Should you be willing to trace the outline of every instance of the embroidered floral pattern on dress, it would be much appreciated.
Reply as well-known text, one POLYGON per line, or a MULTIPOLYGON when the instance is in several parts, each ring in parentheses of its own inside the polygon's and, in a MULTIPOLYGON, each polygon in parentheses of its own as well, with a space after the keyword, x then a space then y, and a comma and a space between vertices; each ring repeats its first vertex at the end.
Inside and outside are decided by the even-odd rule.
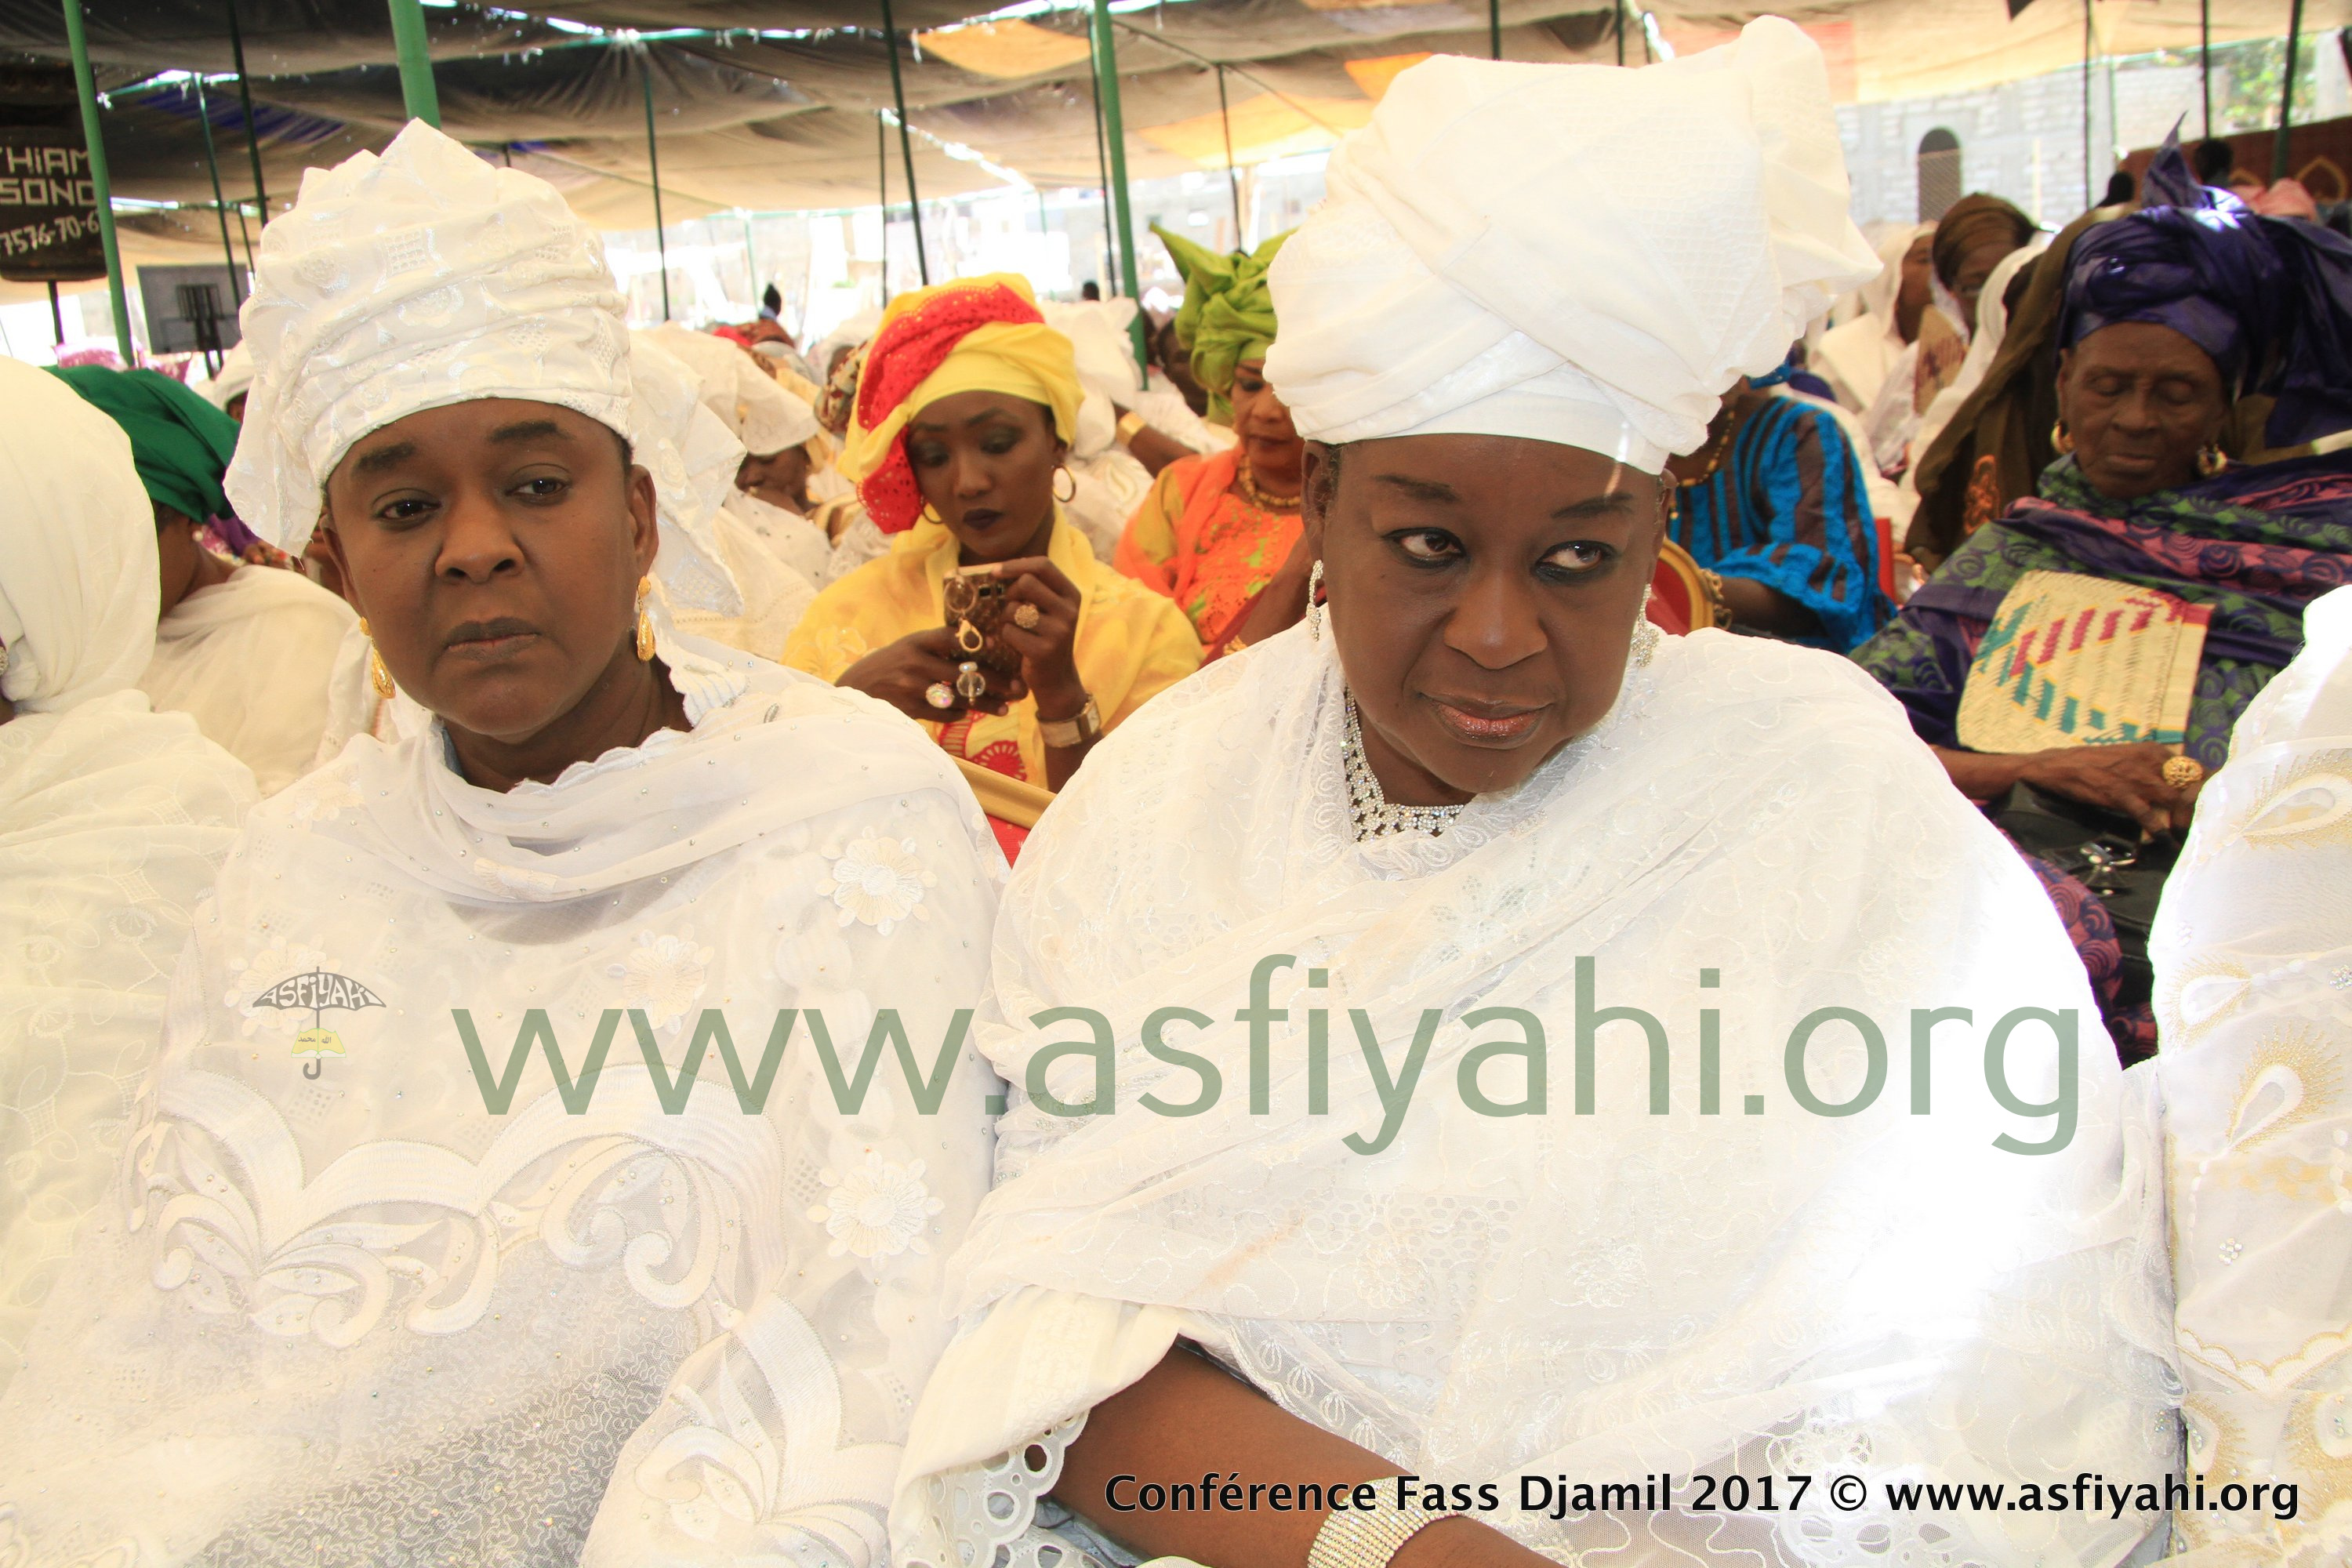
POLYGON ((351 775, 342 770, 322 769, 289 793, 294 818, 298 823, 313 824, 340 816, 342 812, 359 808, 365 803, 351 775))
POLYGON ((923 907, 924 891, 937 880, 918 857, 916 842, 868 832, 841 849, 829 850, 830 875, 816 886, 820 896, 830 898, 840 910, 838 924, 845 927, 856 921, 870 925, 886 936, 907 919, 929 920, 929 910, 923 907))
POLYGON ((715 950, 697 942, 690 934, 659 934, 646 931, 637 933, 636 944, 621 962, 609 967, 608 973, 624 984, 623 996, 629 1007, 644 1011, 656 1029, 687 1016, 702 993, 715 950))
MULTIPOLYGON (((410 1145, 399 1168, 378 1163, 374 1184, 344 1186, 338 1206, 299 1229, 286 1228, 286 1194, 254 1187, 247 1173, 299 1172, 301 1163, 291 1130, 271 1104, 233 1080, 193 1073, 161 1088, 159 1115, 136 1134, 129 1172, 130 1229, 152 1235, 153 1283, 208 1314, 244 1316, 264 1332, 349 1349, 394 1313, 411 1332, 449 1335, 473 1328, 489 1309, 503 1258, 535 1238, 560 1262, 577 1268, 619 1268, 636 1295, 662 1310, 681 1310, 704 1300, 732 1309, 721 1258, 740 1244, 740 1194, 773 1178, 756 1152, 738 1152, 735 1169, 721 1169, 639 1136, 580 1137, 581 1124, 544 1100, 509 1124, 478 1165, 443 1149, 410 1145), (396 1226, 361 1218, 372 1206, 415 1204, 420 1217, 396 1226), (484 1173, 516 1173, 501 1187, 486 1191, 484 1173)), ((669 1132, 648 1097, 635 1112, 648 1132, 669 1132)))
POLYGON ((879 1152, 869 1152, 863 1163, 840 1174, 829 1167, 820 1173, 827 1190, 825 1202, 810 1207, 807 1217, 824 1226, 832 1239, 829 1256, 851 1255, 865 1260, 892 1257, 910 1249, 919 1254, 930 1250, 922 1233, 928 1220, 944 1206, 922 1181, 925 1164, 920 1159, 903 1166, 886 1161, 879 1152))

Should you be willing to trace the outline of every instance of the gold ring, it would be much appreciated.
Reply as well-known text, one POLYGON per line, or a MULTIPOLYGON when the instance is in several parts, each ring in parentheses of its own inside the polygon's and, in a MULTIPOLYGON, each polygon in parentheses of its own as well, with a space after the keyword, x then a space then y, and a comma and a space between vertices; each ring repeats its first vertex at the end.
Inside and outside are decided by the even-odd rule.
POLYGON ((1023 600, 1014 606, 1012 617, 1016 626, 1025 631, 1035 629, 1042 618, 1041 611, 1033 604, 1023 600))
POLYGON ((2177 789, 2184 789, 2197 784, 2204 779, 2206 771, 2202 764, 2193 758, 2184 755, 2176 755, 2167 760, 2162 768, 2162 778, 2167 784, 2177 789))
POLYGON ((954 707, 956 700, 956 692, 946 681, 935 681, 928 686, 924 693, 927 702, 935 709, 943 710, 954 707))

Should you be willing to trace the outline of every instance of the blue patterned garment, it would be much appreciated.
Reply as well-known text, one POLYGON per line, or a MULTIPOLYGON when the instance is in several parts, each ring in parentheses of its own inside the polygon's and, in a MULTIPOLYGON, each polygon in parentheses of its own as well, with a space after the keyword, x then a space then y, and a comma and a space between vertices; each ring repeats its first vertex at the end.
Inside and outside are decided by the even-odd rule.
POLYGON ((1859 458, 1832 414, 1794 398, 1774 395, 1744 420, 1717 470, 1705 481, 1680 491, 1670 533, 1705 568, 1765 584, 1813 611, 1825 635, 1801 640, 1844 654, 1872 637, 1895 611, 1882 587, 1877 532, 1859 458))

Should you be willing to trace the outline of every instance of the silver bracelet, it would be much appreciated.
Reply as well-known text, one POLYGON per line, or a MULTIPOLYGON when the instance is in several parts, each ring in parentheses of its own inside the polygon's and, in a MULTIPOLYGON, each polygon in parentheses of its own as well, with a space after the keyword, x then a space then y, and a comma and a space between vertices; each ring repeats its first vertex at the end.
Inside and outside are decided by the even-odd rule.
POLYGON ((1307 1568, 1387 1568, 1398 1551, 1419 1531, 1441 1520, 1461 1516, 1458 1510, 1424 1509, 1414 1504, 1397 1508, 1392 1500, 1393 1476, 1371 1483, 1380 1489, 1382 1500, 1373 1509, 1330 1512, 1318 1531, 1307 1555, 1307 1568))

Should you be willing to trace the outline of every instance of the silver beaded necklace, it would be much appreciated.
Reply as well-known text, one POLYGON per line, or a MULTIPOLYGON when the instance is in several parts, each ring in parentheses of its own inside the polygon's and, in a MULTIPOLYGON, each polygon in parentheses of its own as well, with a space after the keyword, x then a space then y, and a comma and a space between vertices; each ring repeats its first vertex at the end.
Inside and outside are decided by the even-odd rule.
POLYGON ((1344 772, 1354 837, 1360 843, 1376 838, 1410 835, 1438 837, 1461 815, 1464 805, 1412 806, 1389 804, 1367 758, 1357 707, 1350 695, 1344 697, 1345 721, 1342 749, 1344 772))

